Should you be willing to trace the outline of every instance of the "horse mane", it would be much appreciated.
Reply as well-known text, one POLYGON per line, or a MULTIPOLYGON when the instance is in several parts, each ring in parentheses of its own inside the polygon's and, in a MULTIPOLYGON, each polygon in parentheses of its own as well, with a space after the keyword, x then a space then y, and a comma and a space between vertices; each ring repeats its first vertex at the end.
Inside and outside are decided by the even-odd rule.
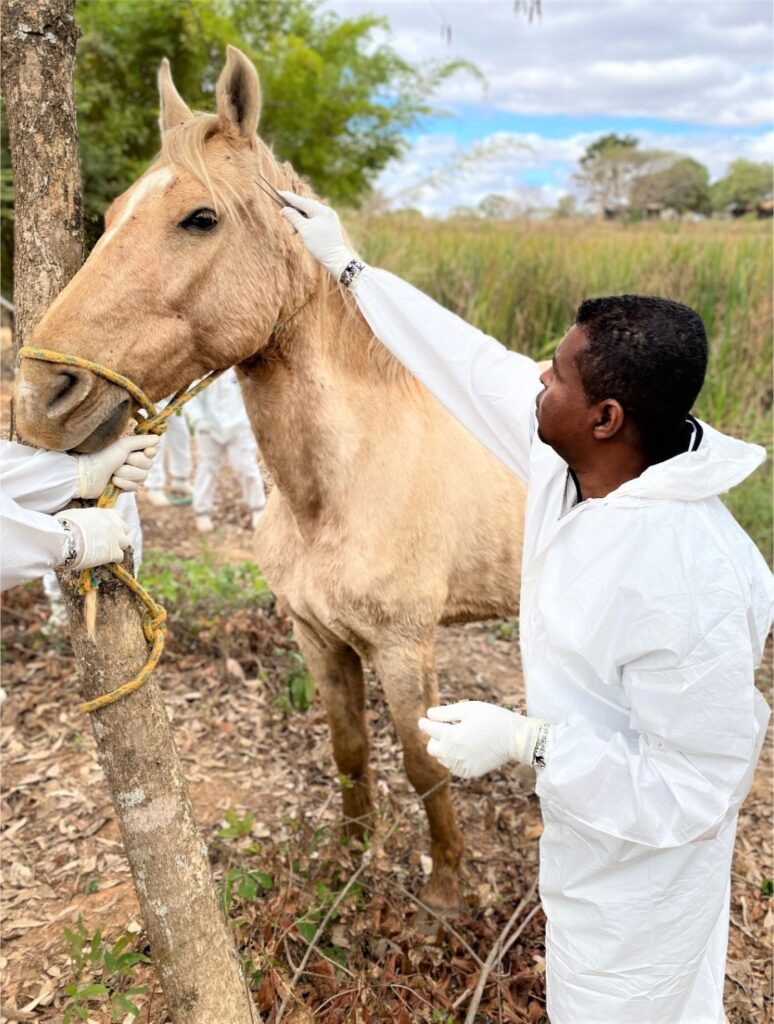
MULTIPOLYGON (((375 371, 388 381, 402 383, 414 389, 420 387, 417 381, 375 336, 362 315, 352 294, 331 278, 327 271, 319 267, 317 290, 320 300, 321 337, 330 339, 328 346, 335 345, 339 359, 343 356, 347 367, 355 371, 375 371), (343 321, 337 331, 325 331, 325 322, 331 314, 331 300, 341 309, 343 321), (342 345, 342 339, 352 338, 353 343, 342 345)), ((261 222, 260 204, 250 202, 255 193, 243 194, 223 177, 209 169, 205 158, 206 142, 224 132, 223 122, 217 114, 196 112, 194 117, 165 131, 162 138, 161 158, 184 168, 207 188, 217 211, 224 211, 231 217, 261 222)), ((292 191, 311 198, 318 198, 312 188, 298 176, 290 163, 277 160, 271 148, 256 135, 251 145, 257 161, 257 169, 275 188, 292 191)), ((271 224, 263 224, 269 230, 271 224)))

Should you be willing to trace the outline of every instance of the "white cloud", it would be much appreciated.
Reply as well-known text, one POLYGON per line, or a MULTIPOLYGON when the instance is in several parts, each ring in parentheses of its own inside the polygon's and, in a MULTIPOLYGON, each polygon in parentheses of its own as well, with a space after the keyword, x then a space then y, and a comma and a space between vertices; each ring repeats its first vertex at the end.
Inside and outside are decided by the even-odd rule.
MULTIPOLYGON (((770 125, 774 116, 771 61, 772 7, 764 0, 543 0, 543 17, 530 23, 515 12, 512 0, 328 0, 326 7, 346 17, 368 12, 386 16, 391 23, 390 43, 411 61, 464 58, 477 64, 490 82, 484 101, 496 109, 526 115, 547 114, 635 116, 720 126, 770 125), (451 45, 447 44, 446 27, 451 31, 451 45)), ((436 98, 442 105, 483 102, 482 87, 461 74, 444 85, 436 98)))

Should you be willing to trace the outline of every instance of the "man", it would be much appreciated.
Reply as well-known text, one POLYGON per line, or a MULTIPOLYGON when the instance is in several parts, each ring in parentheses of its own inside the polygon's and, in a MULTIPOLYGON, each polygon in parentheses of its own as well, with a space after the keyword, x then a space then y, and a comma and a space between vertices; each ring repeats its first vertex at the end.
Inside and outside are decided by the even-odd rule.
POLYGON ((363 266, 346 246, 334 211, 303 197, 282 193, 298 210, 282 210, 309 250, 350 291, 375 334, 476 437, 529 485, 524 542, 520 630, 529 717, 475 701, 430 709, 420 725, 430 737, 428 750, 456 775, 475 777, 513 760, 535 764, 544 823, 540 859, 541 896, 546 915, 547 1009, 553 1024, 721 1024, 732 859, 737 811, 750 785, 770 712, 752 680, 771 621, 773 581, 760 554, 716 496, 744 479, 764 460, 764 450, 721 434, 689 415, 705 375, 708 341, 695 311, 660 298, 622 296, 585 301, 546 372, 474 329, 391 274, 363 266))

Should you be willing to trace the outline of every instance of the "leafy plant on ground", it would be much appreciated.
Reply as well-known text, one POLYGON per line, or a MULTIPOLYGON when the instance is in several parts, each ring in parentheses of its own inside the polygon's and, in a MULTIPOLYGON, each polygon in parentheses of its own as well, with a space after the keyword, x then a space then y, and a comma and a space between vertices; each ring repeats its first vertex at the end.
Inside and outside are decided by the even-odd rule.
POLYGON ((306 712, 314 699, 315 689, 314 681, 306 666, 303 657, 297 652, 291 652, 290 663, 285 674, 288 697, 291 706, 295 711, 306 712))
POLYGON ((92 1014, 89 1005, 97 1001, 109 1004, 112 1022, 119 1022, 127 1013, 138 1019, 140 1011, 132 998, 147 992, 147 987, 130 985, 137 963, 150 963, 150 958, 143 953, 129 948, 136 941, 136 936, 127 930, 112 945, 104 941, 99 928, 91 937, 80 917, 75 929, 63 929, 74 977, 64 988, 69 1000, 63 1011, 62 1023, 67 1024, 76 1020, 87 1021, 92 1014))
POLYGON ((213 553, 205 550, 196 560, 183 558, 154 548, 147 548, 140 574, 141 581, 157 601, 167 609, 169 626, 176 643, 185 649, 215 646, 221 654, 228 653, 229 632, 222 626, 226 620, 239 613, 246 612, 258 615, 271 605, 272 595, 257 566, 249 562, 234 566, 220 564, 213 553))
POLYGON ((225 873, 221 887, 221 902, 224 912, 228 915, 232 907, 234 898, 234 888, 236 885, 236 893, 242 901, 253 901, 262 893, 270 892, 274 886, 273 878, 264 872, 242 868, 234 868, 225 873))

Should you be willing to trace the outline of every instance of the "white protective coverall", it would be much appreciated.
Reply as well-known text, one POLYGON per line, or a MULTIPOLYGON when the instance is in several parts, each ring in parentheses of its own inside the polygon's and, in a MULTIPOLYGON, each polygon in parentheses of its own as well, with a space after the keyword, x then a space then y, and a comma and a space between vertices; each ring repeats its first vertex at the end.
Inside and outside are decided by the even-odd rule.
MULTIPOLYGON (((161 435, 156 456, 146 481, 146 488, 150 491, 163 490, 167 485, 169 475, 172 485, 179 484, 188 485, 191 477, 191 452, 189 431, 183 415, 176 414, 169 419, 166 432, 161 435), (164 463, 168 456, 168 473, 164 463)), ((158 403, 157 410, 165 408, 168 402, 158 403)))
MULTIPOLYGON (((64 453, 32 448, 12 442, 4 442, 0 451, 0 552, 2 558, 2 590, 43 576, 61 563, 66 534, 64 528, 51 514, 66 507, 78 493, 77 457, 64 453)), ((142 535, 134 493, 122 493, 115 506, 122 514, 127 524, 137 566, 141 557, 142 535)))
POLYGON ((186 414, 196 434, 197 463, 193 488, 193 510, 198 515, 204 515, 213 510, 215 498, 215 484, 226 457, 238 478, 244 499, 252 513, 262 510, 266 502, 264 487, 257 461, 258 448, 247 414, 235 370, 229 369, 187 404, 186 414))
POLYGON ((367 266, 352 291, 373 332, 466 428, 529 485, 524 541, 520 631, 529 715, 552 722, 552 741, 536 784, 545 824, 540 846, 540 892, 547 919, 547 1008, 552 1024, 721 1024, 729 909, 730 871, 738 809, 748 791, 770 714, 766 703, 752 679, 771 622, 772 578, 759 551, 717 497, 759 467, 765 451, 698 423, 691 450, 651 468, 603 498, 579 502, 567 464, 537 437, 534 406, 540 386, 535 362, 511 352, 390 273, 367 266))

